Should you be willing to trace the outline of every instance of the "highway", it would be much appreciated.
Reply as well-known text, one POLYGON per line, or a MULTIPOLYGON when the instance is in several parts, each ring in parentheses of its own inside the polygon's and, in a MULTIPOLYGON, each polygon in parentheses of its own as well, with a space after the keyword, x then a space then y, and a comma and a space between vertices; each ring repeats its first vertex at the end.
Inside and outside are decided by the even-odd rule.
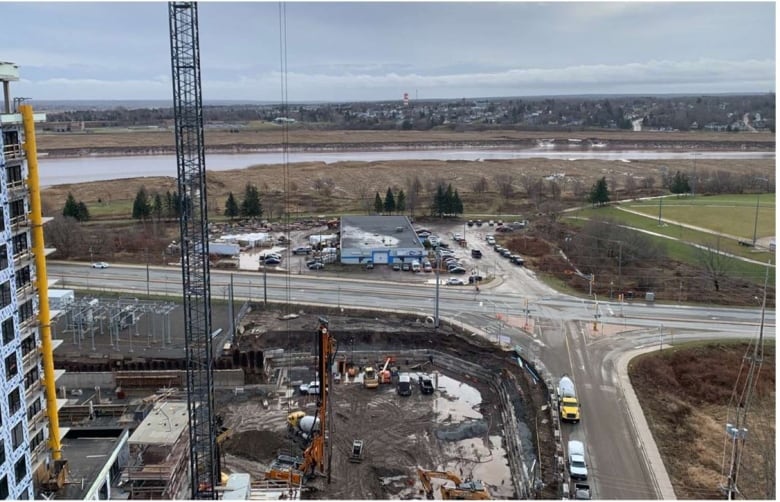
MULTIPOLYGON (((504 269, 495 264, 505 280, 496 289, 484 288, 478 294, 470 287, 440 286, 440 316, 474 327, 488 337, 522 347, 528 358, 539 359, 552 375, 570 374, 574 379, 583 408, 581 422, 576 425, 564 425, 564 441, 569 437, 583 440, 588 450, 590 481, 596 499, 650 499, 659 497, 657 482, 651 473, 618 384, 617 361, 622 354, 643 347, 653 347, 685 340, 756 337, 759 329, 760 311, 758 307, 749 309, 661 304, 636 301, 629 303, 587 300, 556 293, 537 281, 523 268, 504 269), (527 321, 530 335, 522 329, 527 321), (529 313, 523 311, 527 302, 529 313)), ((212 300, 227 300, 231 274, 236 298, 384 309, 418 313, 422 317, 433 316, 435 287, 432 279, 423 285, 307 275, 248 272, 231 272, 211 270, 212 300)), ((58 288, 89 289, 95 291, 122 291, 143 299, 147 293, 179 296, 181 292, 181 271, 176 267, 114 266, 107 269, 91 269, 89 265, 54 261, 48 263, 49 279, 59 279, 58 288)), ((767 311, 763 335, 768 338, 775 338, 775 311, 767 311)))

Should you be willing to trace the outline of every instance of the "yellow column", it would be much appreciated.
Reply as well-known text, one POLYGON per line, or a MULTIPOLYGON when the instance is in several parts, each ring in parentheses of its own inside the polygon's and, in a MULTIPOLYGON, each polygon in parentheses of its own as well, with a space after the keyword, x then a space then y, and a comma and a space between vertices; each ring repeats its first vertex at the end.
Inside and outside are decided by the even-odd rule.
POLYGON ((34 120, 32 106, 24 104, 19 107, 22 114, 25 137, 24 147, 28 166, 28 185, 30 193, 33 254, 35 258, 37 281, 37 288, 39 296, 39 330, 42 343, 42 353, 47 415, 49 423, 49 446, 54 460, 61 460, 61 448, 56 396, 56 390, 51 332, 46 263, 44 249, 44 239, 36 141, 34 120))

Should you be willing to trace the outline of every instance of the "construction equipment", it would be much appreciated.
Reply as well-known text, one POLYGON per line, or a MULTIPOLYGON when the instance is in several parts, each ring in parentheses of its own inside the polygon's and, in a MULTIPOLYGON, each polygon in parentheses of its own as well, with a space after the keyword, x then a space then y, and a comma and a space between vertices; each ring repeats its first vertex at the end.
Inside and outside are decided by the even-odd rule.
MULTIPOLYGON (((328 382, 330 371, 337 352, 337 342, 329 333, 327 319, 319 318, 320 323, 317 333, 318 345, 318 372, 320 391, 317 400, 317 414, 313 421, 314 424, 319 423, 319 427, 311 426, 311 442, 304 452, 302 462, 288 462, 289 456, 278 457, 266 474, 266 478, 287 481, 292 484, 299 485, 314 475, 315 471, 324 472, 325 443, 325 433, 326 415, 329 391, 328 382)), ((299 411, 292 419, 301 427, 303 420, 310 417, 302 416, 299 411)), ((288 425, 291 418, 288 416, 288 425)))
POLYGON ((375 370, 372 366, 366 366, 364 369, 363 383, 365 388, 371 389, 379 387, 379 380, 375 370))
POLYGON ((417 470, 419 478, 423 486, 427 499, 434 499, 434 490, 431 480, 434 478, 444 479, 452 482, 455 486, 454 488, 443 485, 440 487, 442 499, 449 500, 485 500, 492 499, 487 489, 480 481, 470 480, 462 482, 459 476, 449 471, 430 471, 418 467, 417 470))
POLYGON ((362 462, 363 452, 363 448, 364 444, 363 440, 353 440, 352 446, 352 450, 350 456, 349 461, 353 463, 357 463, 362 462))
POLYGON ((307 415, 302 411, 294 411, 287 416, 288 432, 300 437, 307 441, 312 438, 313 434, 319 431, 320 427, 320 422, 319 417, 307 415))
POLYGON ((198 12, 196 2, 169 2, 169 20, 177 166, 178 196, 181 207, 180 224, 180 243, 182 276, 189 432, 191 495, 192 499, 215 499, 219 476, 214 410, 213 364, 209 267, 205 153, 200 72, 198 12))
POLYGON ((388 368, 390 363, 395 361, 393 357, 387 357, 383 368, 379 373, 379 384, 388 384, 392 383, 392 373, 388 368))

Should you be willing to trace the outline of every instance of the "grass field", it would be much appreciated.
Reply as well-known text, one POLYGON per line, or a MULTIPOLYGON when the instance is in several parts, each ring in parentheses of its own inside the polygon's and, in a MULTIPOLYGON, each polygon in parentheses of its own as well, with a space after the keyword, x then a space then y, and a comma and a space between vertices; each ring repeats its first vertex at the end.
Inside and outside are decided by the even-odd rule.
MULTIPOLYGON (((695 197, 665 197, 660 207, 662 218, 686 224, 698 226, 752 241, 754 227, 757 222, 756 232, 757 238, 775 236, 775 194, 762 194, 758 195, 731 195, 695 197), (756 206, 758 198, 758 219, 756 222, 756 206)), ((659 200, 629 202, 620 206, 657 218, 659 211, 659 200)))
MULTIPOLYGON (((718 237, 710 233, 698 231, 667 222, 662 226, 658 226, 658 200, 631 203, 625 206, 653 217, 647 217, 622 211, 614 207, 590 208, 568 214, 567 221, 576 226, 583 226, 587 220, 595 217, 612 219, 623 224, 680 240, 662 239, 670 259, 695 265, 700 259, 701 251, 687 243, 692 243, 717 247, 720 251, 762 262, 773 259, 775 254, 739 245, 737 240, 718 237)), ((670 218, 688 224, 718 232, 730 233, 728 229, 747 240, 752 240, 756 195, 725 195, 684 200, 665 198, 662 211, 663 219, 670 218)), ((765 266, 729 258, 728 267, 730 273, 758 284, 763 284, 766 270, 765 266)), ((767 211, 759 213, 758 238, 774 235, 775 225, 775 194, 763 194, 759 203, 765 205, 767 211)), ((770 268, 769 282, 774 283, 776 269, 770 268)))

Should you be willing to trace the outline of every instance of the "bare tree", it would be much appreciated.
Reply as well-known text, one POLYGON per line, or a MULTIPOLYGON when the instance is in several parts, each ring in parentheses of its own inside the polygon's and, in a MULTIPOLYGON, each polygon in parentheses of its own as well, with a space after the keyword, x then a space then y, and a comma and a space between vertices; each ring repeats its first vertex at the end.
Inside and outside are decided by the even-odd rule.
POLYGON ((319 194, 323 196, 330 196, 335 188, 335 182, 330 178, 318 177, 313 182, 313 189, 319 194))
POLYGON ((697 260, 702 267, 707 278, 712 281, 715 291, 720 291, 720 282, 728 276, 730 271, 732 259, 728 257, 720 251, 720 237, 718 237, 715 243, 709 242, 696 248, 696 252, 697 260))
POLYGON ((645 189, 650 189, 654 188, 656 181, 654 177, 649 175, 645 176, 642 180, 642 187, 645 189))
POLYGON ((636 182, 632 174, 628 173, 625 180, 624 186, 625 192, 627 197, 631 197, 635 192, 637 187, 636 182))
POLYGON ((475 193, 484 193, 488 191, 489 185, 487 178, 485 176, 481 176, 474 184, 472 188, 475 193))
POLYGON ((75 218, 58 215, 44 227, 45 235, 44 239, 48 247, 53 247, 57 249, 57 254, 63 258, 68 258, 78 254, 83 251, 82 246, 85 241, 84 236, 84 232, 81 226, 75 218))
POLYGON ((581 198, 587 193, 586 188, 583 182, 580 178, 572 178, 572 192, 576 198, 581 198))
POLYGON ((549 181, 550 193, 551 198, 554 202, 560 200, 561 196, 562 190, 561 186, 557 180, 554 179, 549 181))
POLYGON ((498 174, 494 176, 494 183, 498 192, 505 198, 511 198, 514 193, 513 182, 513 177, 508 174, 498 174))

